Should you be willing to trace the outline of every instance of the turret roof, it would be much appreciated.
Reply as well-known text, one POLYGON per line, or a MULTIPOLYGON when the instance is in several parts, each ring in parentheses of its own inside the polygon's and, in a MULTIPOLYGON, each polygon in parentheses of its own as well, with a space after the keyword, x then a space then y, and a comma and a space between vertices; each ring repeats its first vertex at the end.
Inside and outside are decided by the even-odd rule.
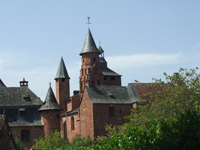
POLYGON ((51 87, 51 83, 49 86, 49 87, 46 97, 45 101, 42 106, 38 109, 38 111, 51 110, 63 110, 63 109, 57 102, 55 96, 51 87))
POLYGON ((101 53, 97 48, 92 35, 90 31, 90 29, 88 29, 88 32, 86 37, 84 46, 80 54, 81 55, 87 53, 97 53, 101 54, 101 53))
POLYGON ((62 78, 69 78, 67 79, 71 78, 69 76, 66 68, 65 65, 63 58, 61 56, 60 64, 59 65, 55 79, 62 78))

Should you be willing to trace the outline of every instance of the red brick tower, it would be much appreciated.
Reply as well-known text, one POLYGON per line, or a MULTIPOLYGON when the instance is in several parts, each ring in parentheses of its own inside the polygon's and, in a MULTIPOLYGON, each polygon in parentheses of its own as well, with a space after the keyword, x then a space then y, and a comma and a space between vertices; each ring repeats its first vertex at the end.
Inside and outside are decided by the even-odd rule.
POLYGON ((66 110, 65 100, 70 98, 70 89, 69 82, 70 78, 69 76, 66 68, 65 65, 63 58, 61 57, 60 63, 58 68, 57 73, 55 78, 56 82, 56 97, 57 103, 65 110, 61 112, 63 112, 67 111, 66 110))
POLYGON ((41 113, 41 117, 42 123, 44 126, 44 132, 45 136, 52 134, 51 133, 51 132, 60 131, 60 111, 64 109, 59 105, 58 104, 56 100, 55 96, 51 87, 51 85, 50 85, 47 93, 45 101, 41 107, 37 110, 41 113))
POLYGON ((89 28, 88 31, 85 42, 84 46, 80 54, 82 57, 81 61, 82 63, 80 73, 79 82, 80 92, 84 92, 83 91, 85 87, 85 86, 89 86, 89 87, 97 85, 102 85, 103 76, 102 74, 102 70, 100 66, 99 58, 99 54, 101 54, 101 53, 97 48, 91 33, 89 28))

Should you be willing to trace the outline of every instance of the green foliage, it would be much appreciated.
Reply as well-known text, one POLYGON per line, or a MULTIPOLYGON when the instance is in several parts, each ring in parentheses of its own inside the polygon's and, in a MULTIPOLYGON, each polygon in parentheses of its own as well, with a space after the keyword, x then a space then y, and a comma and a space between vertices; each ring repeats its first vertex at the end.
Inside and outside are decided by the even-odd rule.
POLYGON ((190 110, 185 111, 179 115, 177 119, 166 119, 160 122, 159 121, 151 120, 147 121, 145 125, 145 129, 142 129, 138 127, 129 126, 126 131, 126 133, 118 133, 108 139, 104 141, 98 142, 93 148, 99 150, 108 149, 106 150, 111 149, 115 150, 116 149, 136 150, 140 149, 141 150, 147 150, 158 149, 166 150, 173 149, 177 150, 182 149, 182 150, 193 149, 199 149, 200 143, 200 110, 198 109, 193 109, 192 111, 190 110))
POLYGON ((152 120, 162 121, 163 119, 172 118, 177 118, 177 115, 184 111, 194 107, 195 105, 200 104, 200 78, 199 74, 196 73, 198 69, 198 68, 189 70, 181 68, 179 71, 179 75, 176 75, 170 76, 165 73, 164 74, 166 78, 167 82, 168 83, 164 83, 161 79, 153 79, 155 83, 153 84, 144 84, 153 92, 145 94, 150 97, 147 101, 142 101, 141 106, 139 103, 138 109, 133 109, 131 115, 127 117, 130 121, 129 125, 124 125, 124 129, 125 128, 130 125, 131 126, 140 126, 144 127, 144 125, 148 119, 154 119, 152 120))
POLYGON ((66 146, 68 142, 69 141, 64 140, 66 139, 61 138, 61 133, 56 131, 56 132, 50 134, 52 135, 47 136, 44 138, 40 137, 40 139, 35 141, 37 142, 36 143, 32 148, 38 149, 42 149, 47 148, 45 149, 54 148, 58 148, 62 146, 66 146))
POLYGON ((22 142, 18 139, 17 141, 16 139, 17 150, 24 150, 25 149, 23 145, 22 146, 22 142))
POLYGON ((117 133, 117 129, 121 127, 113 126, 111 123, 110 125, 106 124, 105 129, 107 131, 107 135, 105 136, 101 135, 103 136, 98 136, 96 139, 96 141, 103 141, 113 136, 117 133))

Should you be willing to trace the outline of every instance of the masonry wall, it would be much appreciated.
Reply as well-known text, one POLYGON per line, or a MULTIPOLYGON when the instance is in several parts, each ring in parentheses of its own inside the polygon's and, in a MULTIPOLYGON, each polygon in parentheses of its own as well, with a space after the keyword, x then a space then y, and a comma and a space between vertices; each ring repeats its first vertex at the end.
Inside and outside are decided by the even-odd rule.
POLYGON ((25 147, 29 149, 34 145, 35 145, 36 140, 39 139, 40 135, 42 137, 44 137, 44 127, 42 126, 29 126, 19 127, 15 126, 17 127, 10 127, 12 133, 15 140, 15 141, 19 139, 20 140, 22 139, 21 135, 22 130, 29 130, 30 132, 30 140, 28 141, 22 141, 22 143, 25 147))
POLYGON ((42 111, 41 114, 42 123, 44 126, 44 135, 46 136, 51 134, 51 132, 55 132, 57 130, 59 133, 60 129, 60 121, 61 123, 60 115, 60 111, 58 110, 45 110, 47 111, 42 111))
POLYGON ((94 128, 93 111, 93 104, 90 100, 88 94, 86 90, 84 90, 84 92, 80 107, 80 122, 81 136, 83 137, 87 137, 88 134, 92 140, 93 138, 94 140, 94 128))
POLYGON ((76 137, 77 134, 80 134, 80 120, 79 115, 77 112, 76 114, 68 115, 66 118, 66 125, 67 133, 67 137, 69 140, 69 142, 72 142, 73 138, 76 137), (74 127, 72 127, 72 117, 74 121, 74 127))
POLYGON ((121 86, 121 77, 119 76, 115 77, 117 76, 113 77, 115 76, 104 76, 103 81, 103 85, 108 85, 117 86, 121 86))
POLYGON ((56 79, 56 97, 57 103, 65 110, 60 111, 63 112, 67 111, 66 110, 65 100, 69 98, 70 98, 70 90, 69 83, 69 79, 56 79))
POLYGON ((132 104, 93 104, 94 116, 94 137, 96 137, 102 135, 106 135, 107 132, 106 132, 105 128, 106 124, 119 125, 121 125, 125 123, 126 122, 124 118, 124 116, 129 116, 131 112, 132 104), (114 107, 114 115, 112 116, 109 115, 109 107, 114 107))
POLYGON ((75 95, 71 97, 72 105, 72 109, 78 108, 80 105, 80 97, 78 93, 77 95, 75 95))

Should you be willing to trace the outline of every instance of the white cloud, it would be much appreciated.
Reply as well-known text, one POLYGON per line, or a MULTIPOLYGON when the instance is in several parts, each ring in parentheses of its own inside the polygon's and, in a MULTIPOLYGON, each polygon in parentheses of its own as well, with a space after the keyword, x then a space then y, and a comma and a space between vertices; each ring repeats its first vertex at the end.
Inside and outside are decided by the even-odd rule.
POLYGON ((146 66, 163 65, 174 64, 179 63, 185 60, 183 55, 179 53, 174 53, 176 54, 137 54, 133 55, 119 56, 114 56, 106 57, 106 59, 108 63, 109 66, 114 69, 122 69, 136 67, 146 66))

